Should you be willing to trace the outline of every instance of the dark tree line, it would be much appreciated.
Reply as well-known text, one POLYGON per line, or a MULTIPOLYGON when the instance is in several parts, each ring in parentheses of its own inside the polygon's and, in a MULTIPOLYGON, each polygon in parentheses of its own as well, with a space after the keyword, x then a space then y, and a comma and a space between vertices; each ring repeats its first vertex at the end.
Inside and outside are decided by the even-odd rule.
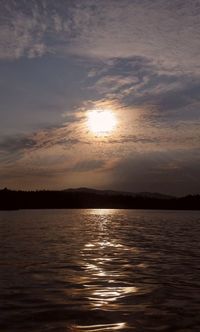
POLYGON ((166 199, 150 197, 136 196, 117 194, 110 195, 104 194, 83 192, 53 191, 14 191, 6 189, 0 191, 0 210, 27 209, 56 209, 79 208, 106 208, 129 209, 151 209, 194 210, 200 210, 200 195, 190 195, 180 198, 172 198, 166 199))

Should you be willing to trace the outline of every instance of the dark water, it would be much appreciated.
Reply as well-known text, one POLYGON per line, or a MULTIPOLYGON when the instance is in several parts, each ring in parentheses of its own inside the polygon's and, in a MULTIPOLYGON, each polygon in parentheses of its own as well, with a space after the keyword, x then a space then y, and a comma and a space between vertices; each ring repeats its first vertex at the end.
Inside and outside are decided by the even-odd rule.
POLYGON ((200 331, 200 212, 145 211, 139 210, 128 211, 119 210, 48 210, 46 211, 30 211, 0 212, 0 239, 1 243, 0 262, 1 273, 0 286, 0 331, 31 331, 58 331, 123 331, 178 331, 183 332, 200 331))

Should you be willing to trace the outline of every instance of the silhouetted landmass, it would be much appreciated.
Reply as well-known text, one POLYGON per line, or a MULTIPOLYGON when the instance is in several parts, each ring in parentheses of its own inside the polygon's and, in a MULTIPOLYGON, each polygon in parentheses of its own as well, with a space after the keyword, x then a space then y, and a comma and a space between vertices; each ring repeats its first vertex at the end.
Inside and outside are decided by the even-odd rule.
POLYGON ((137 193, 120 191, 108 190, 101 190, 88 188, 83 187, 79 188, 70 188, 63 191, 70 192, 81 192, 97 194, 102 195, 112 195, 114 196, 119 195, 135 197, 141 196, 139 197, 149 197, 153 198, 166 199, 173 198, 173 196, 171 196, 163 194, 158 193, 142 192, 137 193))
POLYGON ((0 190, 0 210, 32 209, 45 209, 92 208, 105 208, 128 209, 160 209, 183 210, 200 210, 200 195, 190 195, 180 198, 162 195, 162 194, 141 193, 139 194, 119 192, 109 191, 103 191, 84 188, 72 189, 61 191, 15 191, 6 189, 0 190))

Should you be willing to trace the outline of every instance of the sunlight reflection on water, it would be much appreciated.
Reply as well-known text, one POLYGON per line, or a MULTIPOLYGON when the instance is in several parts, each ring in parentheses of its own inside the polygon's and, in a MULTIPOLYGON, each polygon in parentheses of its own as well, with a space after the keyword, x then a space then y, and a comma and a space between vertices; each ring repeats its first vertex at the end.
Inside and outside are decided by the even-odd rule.
MULTIPOLYGON (((84 280, 80 277, 80 281, 86 290, 87 298, 91 307, 91 308, 115 311, 119 308, 120 310, 121 305, 120 301, 127 296, 133 296, 133 294, 138 292, 138 288, 132 282, 124 280, 125 271, 119 269, 119 263, 125 264, 126 260, 122 261, 122 257, 125 257, 127 251, 131 254, 135 254, 139 252, 138 248, 126 246, 120 239, 115 239, 110 236, 110 232, 112 228, 110 229, 113 218, 117 214, 117 210, 93 210, 89 213, 91 218, 90 223, 94 229, 95 237, 84 244, 84 245, 80 253, 82 257, 82 261, 81 266, 84 271, 84 280)), ((93 326, 87 331, 111 331, 123 329, 128 327, 128 325, 124 323, 118 323, 114 324, 106 324, 97 326, 93 326)), ((130 266, 127 260, 127 270, 130 266)))
POLYGON ((1 269, 0 290, 1 296, 0 301, 1 311, 0 330, 6 332, 21 331, 25 332, 52 331, 105 332, 118 330, 139 332, 166 331, 199 331, 200 322, 199 313, 200 300, 199 292, 200 220, 199 214, 194 212, 102 210, 76 210, 60 211, 16 211, 11 213, 5 212, 0 214, 1 240, 0 265, 1 269))
MULTIPOLYGON (((93 283, 83 284, 92 295, 88 297, 93 307, 103 307, 111 302, 114 302, 126 295, 135 293, 138 291, 138 287, 127 285, 121 285, 117 278, 122 277, 123 279, 123 270, 121 274, 120 271, 113 271, 108 270, 107 265, 109 262, 109 267, 112 260, 112 258, 108 257, 104 257, 105 253, 107 255, 109 251, 109 248, 116 249, 120 248, 120 252, 127 249, 125 246, 115 241, 110 241, 106 238, 100 241, 99 241, 97 232, 97 239, 92 243, 86 243, 83 249, 82 253, 84 265, 83 268, 87 272, 88 276, 88 280, 96 280, 101 277, 104 277, 104 281, 103 286, 100 284, 95 287, 93 283), (88 256, 84 257, 84 252, 89 250, 88 248, 93 250, 97 256, 93 259, 95 263, 90 262, 91 256, 88 260, 88 256), (110 286, 112 282, 113 286, 110 286)), ((100 215, 103 214, 101 210, 100 215)), ((102 231, 102 224, 100 228, 102 231)), ((105 235, 105 237, 109 235, 105 235)))
POLYGON ((77 330, 85 332, 88 331, 88 332, 105 331, 111 331, 123 329, 126 325, 126 323, 122 322, 123 323, 107 324, 94 325, 88 326, 78 326, 77 324, 76 328, 77 330))

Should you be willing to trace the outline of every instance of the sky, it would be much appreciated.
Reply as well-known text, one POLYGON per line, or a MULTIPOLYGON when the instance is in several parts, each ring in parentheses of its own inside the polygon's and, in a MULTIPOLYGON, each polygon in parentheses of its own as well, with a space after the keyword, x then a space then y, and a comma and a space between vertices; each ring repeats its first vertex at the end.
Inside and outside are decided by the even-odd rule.
POLYGON ((200 0, 28 0, 0 0, 0 187, 14 189, 63 189, 73 187, 87 187, 138 192, 158 192, 180 196, 200 193, 200 0), (91 131, 88 125, 88 114, 93 110, 101 111, 108 110, 115 116, 116 126, 112 131, 99 135, 91 131))

